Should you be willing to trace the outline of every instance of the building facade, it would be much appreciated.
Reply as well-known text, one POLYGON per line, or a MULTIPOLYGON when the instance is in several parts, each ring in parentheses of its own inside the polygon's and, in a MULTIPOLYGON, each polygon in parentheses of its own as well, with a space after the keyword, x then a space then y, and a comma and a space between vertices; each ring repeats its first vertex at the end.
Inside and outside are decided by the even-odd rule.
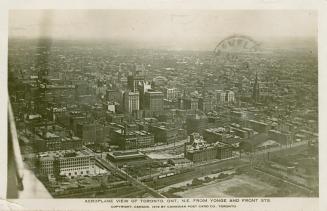
POLYGON ((119 146, 119 148, 123 150, 136 149, 142 148, 149 147, 153 146, 154 142, 154 137, 151 133, 144 131, 137 131, 139 130, 133 131, 126 131, 126 130, 122 128, 112 132, 111 139, 113 139, 112 144, 119 146))
POLYGON ((175 100, 176 98, 176 89, 174 88, 165 88, 164 93, 165 99, 166 99, 170 101, 175 100))
POLYGON ((232 152, 233 148, 232 146, 221 142, 217 142, 213 144, 209 144, 204 141, 203 137, 196 133, 194 133, 190 135, 190 141, 187 143, 185 143, 184 153, 184 157, 192 161, 193 162, 201 162, 216 159, 225 159, 230 158, 233 156, 232 152))
POLYGON ((163 110, 163 102, 164 96, 162 92, 156 91, 148 91, 145 93, 144 100, 144 109, 150 110, 152 112, 162 112, 163 110))
POLYGON ((37 160, 38 170, 40 174, 44 176, 48 176, 57 178, 61 176, 65 176, 69 178, 73 178, 79 176, 89 176, 95 174, 95 161, 94 156, 85 151, 77 151, 69 150, 71 151, 64 150, 66 151, 52 151, 40 153, 39 152, 37 160))
POLYGON ((150 125, 149 130, 154 136, 154 138, 155 142, 160 143, 167 143, 165 144, 173 143, 176 141, 177 141, 178 136, 178 132, 177 128, 171 128, 160 125, 161 126, 151 126, 150 125))
POLYGON ((124 111, 129 113, 133 113, 131 112, 135 111, 139 110, 139 93, 137 92, 132 92, 128 91, 124 93, 124 111))

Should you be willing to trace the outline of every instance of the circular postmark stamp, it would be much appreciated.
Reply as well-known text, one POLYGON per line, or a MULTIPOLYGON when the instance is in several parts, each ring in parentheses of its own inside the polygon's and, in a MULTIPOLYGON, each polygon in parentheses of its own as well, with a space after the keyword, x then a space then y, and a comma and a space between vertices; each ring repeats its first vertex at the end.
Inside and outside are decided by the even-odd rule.
POLYGON ((261 44, 250 37, 245 35, 232 35, 220 41, 216 46, 214 50, 214 53, 219 56, 219 55, 228 54, 234 54, 243 53, 254 52, 258 50, 260 45, 261 44))
POLYGON ((257 53, 260 49, 260 43, 256 41, 252 38, 250 36, 234 34, 225 38, 218 43, 215 47, 214 51, 213 62, 218 65, 223 65, 223 74, 226 75, 226 78, 234 79, 238 77, 237 72, 240 71, 249 71, 249 58, 250 54, 257 53))

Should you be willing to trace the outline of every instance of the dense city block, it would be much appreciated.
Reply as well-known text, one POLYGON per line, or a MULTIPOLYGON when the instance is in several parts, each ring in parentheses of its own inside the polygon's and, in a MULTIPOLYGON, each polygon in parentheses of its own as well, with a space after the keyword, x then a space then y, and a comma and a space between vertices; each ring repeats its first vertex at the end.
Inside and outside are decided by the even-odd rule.
POLYGON ((9 39, 8 83, 10 102, 14 115, 19 140, 26 170, 37 179, 49 195, 60 198, 117 197, 123 198, 130 197, 257 197, 290 196, 313 197, 318 195, 318 76, 316 45, 310 42, 305 48, 261 48, 255 51, 246 51, 223 54, 210 51, 191 51, 138 48, 130 48, 109 42, 73 41, 46 39, 16 39, 9 39))

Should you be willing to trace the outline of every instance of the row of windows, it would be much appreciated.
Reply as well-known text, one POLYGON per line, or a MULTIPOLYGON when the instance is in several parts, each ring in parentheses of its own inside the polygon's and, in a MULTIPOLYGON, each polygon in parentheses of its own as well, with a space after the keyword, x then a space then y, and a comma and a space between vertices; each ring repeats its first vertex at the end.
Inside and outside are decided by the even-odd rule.
POLYGON ((86 164, 90 162, 91 161, 88 160, 84 161, 78 161, 64 162, 60 162, 61 165, 66 165, 66 164, 70 165, 79 164, 86 164))
MULTIPOLYGON (((76 170, 74 171, 81 170, 87 170, 87 173, 89 168, 87 165, 87 167, 73 168, 65 169, 61 169, 61 172, 73 171, 76 170)), ((51 173, 53 172, 53 168, 41 168, 40 171, 42 173, 51 173)))
POLYGON ((86 167, 73 168, 65 169, 61 169, 61 171, 68 171, 77 170, 88 169, 89 167, 88 166, 86 167))
MULTIPOLYGON (((70 176, 74 175, 78 175, 78 172, 75 171, 73 175, 71 172, 67 174, 70 176)), ((82 171, 80 171, 80 174, 84 174, 84 172, 82 171)), ((89 174, 89 171, 86 171, 85 174, 89 174)))
MULTIPOLYGON (((89 160, 84 160, 86 161, 78 161, 64 162, 60 162, 60 165, 64 166, 69 165, 69 166, 84 165, 88 165, 93 162, 89 160)), ((53 162, 41 162, 40 165, 43 166, 52 166, 53 164, 53 162)))
POLYGON ((70 161, 80 161, 89 160, 90 157, 77 157, 79 158, 74 158, 62 159, 61 162, 70 161))
POLYGON ((41 169, 41 173, 44 174, 52 174, 53 172, 53 170, 51 169, 41 169))

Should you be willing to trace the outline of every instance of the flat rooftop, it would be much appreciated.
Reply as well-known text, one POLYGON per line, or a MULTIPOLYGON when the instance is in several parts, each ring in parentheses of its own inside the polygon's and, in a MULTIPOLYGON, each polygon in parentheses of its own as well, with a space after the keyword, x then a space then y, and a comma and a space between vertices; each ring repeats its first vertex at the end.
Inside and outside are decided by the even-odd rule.
POLYGON ((188 148, 187 151, 188 152, 193 153, 191 152, 204 151, 208 149, 219 148, 224 148, 229 147, 231 146, 227 144, 222 142, 218 142, 211 144, 207 144, 206 142, 206 144, 199 147, 193 147, 193 146, 188 148))
POLYGON ((138 151, 118 151, 114 152, 109 152, 108 155, 116 160, 128 159, 135 158, 144 157, 146 156, 142 153, 138 151))
MULTIPOLYGON (((128 135, 134 135, 147 136, 152 135, 152 134, 146 131, 142 130, 138 130, 134 131, 130 131, 125 134, 128 135)), ((123 132, 123 130, 121 129, 117 129, 119 130, 115 130, 115 132, 122 134, 123 132)))
POLYGON ((48 159, 51 160, 55 158, 65 158, 82 157, 87 157, 92 155, 88 152, 84 150, 74 151, 76 150, 59 150, 57 151, 52 151, 42 152, 38 154, 42 160, 48 159))
POLYGON ((225 131, 226 131, 226 129, 222 127, 217 127, 219 128, 213 128, 205 129, 205 131, 219 134, 225 131))

